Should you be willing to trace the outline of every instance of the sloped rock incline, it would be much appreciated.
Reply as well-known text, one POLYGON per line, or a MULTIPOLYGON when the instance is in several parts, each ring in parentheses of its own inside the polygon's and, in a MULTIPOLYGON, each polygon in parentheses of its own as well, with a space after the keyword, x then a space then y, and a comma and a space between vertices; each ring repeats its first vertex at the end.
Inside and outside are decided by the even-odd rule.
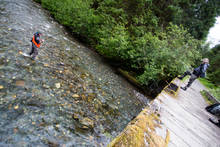
POLYGON ((0 146, 59 146, 63 145, 70 146, 104 146, 125 127, 132 118, 137 115, 146 104, 148 100, 137 92, 131 85, 118 75, 93 52, 70 37, 65 30, 48 15, 49 14, 37 4, 30 0, 1 0, 0 3, 0 146), (39 50, 39 54, 36 61, 33 61, 29 58, 20 54, 30 52, 30 41, 32 36, 37 30, 43 33, 42 39, 46 41, 39 50))

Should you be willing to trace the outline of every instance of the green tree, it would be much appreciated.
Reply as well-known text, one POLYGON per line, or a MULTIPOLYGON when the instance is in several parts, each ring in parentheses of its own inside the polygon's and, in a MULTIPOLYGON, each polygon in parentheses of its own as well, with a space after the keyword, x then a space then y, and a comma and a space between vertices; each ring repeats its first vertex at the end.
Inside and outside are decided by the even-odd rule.
POLYGON ((159 83, 170 80, 187 69, 194 63, 201 58, 201 52, 205 49, 202 45, 202 42, 197 39, 203 39, 206 37, 208 29, 214 24, 214 19, 218 12, 218 8, 219 4, 218 0, 160 0, 74 0, 36 0, 40 1, 43 7, 48 9, 55 18, 57 20, 62 24, 70 28, 71 31, 81 37, 98 51, 102 55, 107 58, 118 63, 122 69, 130 72, 143 85, 148 86, 153 84, 162 86, 159 83))
POLYGON ((208 76, 209 80, 210 80, 214 83, 219 86, 220 84, 220 44, 218 45, 217 45, 209 51, 206 55, 206 58, 207 56, 210 60, 210 66, 208 70, 208 76))
MULTIPOLYGON (((180 74, 190 67, 198 58, 201 58, 201 55, 197 49, 201 42, 195 39, 185 30, 181 27, 171 24, 167 28, 165 32, 161 33, 161 31, 157 36, 150 34, 146 35, 144 39, 146 42, 144 46, 146 55, 143 55, 141 59, 145 59, 143 63, 144 70, 142 74, 138 78, 141 83, 145 84, 149 84, 150 81, 158 82, 161 80, 166 80, 171 79, 180 74)), ((140 61, 140 57, 135 59, 140 61)), ((144 53, 142 51, 141 55, 144 53)))
POLYGON ((182 0, 184 1, 180 1, 179 5, 182 9, 181 19, 177 20, 176 19, 176 24, 181 24, 185 27, 189 29, 189 32, 196 38, 201 40, 206 38, 208 34, 209 29, 214 25, 216 16, 218 16, 218 14, 220 7, 220 1, 218 0, 192 0, 194 1, 188 0, 182 0))

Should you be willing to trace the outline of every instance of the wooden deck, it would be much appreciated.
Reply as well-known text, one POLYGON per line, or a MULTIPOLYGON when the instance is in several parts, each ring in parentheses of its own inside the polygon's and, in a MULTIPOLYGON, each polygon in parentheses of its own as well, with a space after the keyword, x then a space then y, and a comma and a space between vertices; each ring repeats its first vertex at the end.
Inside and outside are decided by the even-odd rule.
MULTIPOLYGON (((207 120, 212 116, 204 109, 208 105, 200 93, 205 87, 201 85, 199 81, 195 81, 190 88, 185 91, 181 89, 178 94, 176 98, 171 97, 165 93, 163 93, 157 98, 162 101, 161 105, 162 109, 160 113, 161 115, 160 119, 168 129, 170 132, 170 141, 169 146, 179 146, 183 147, 187 146, 196 147, 220 147, 220 128, 219 128, 207 120)), ((180 82, 179 86, 180 85, 185 84, 185 83, 180 82)), ((180 81, 176 79, 176 83, 177 82, 180 81)))
MULTIPOLYGON (((220 128, 211 123, 208 119, 213 116, 207 112, 206 113, 205 107, 208 105, 205 101, 200 93, 201 90, 206 89, 200 82, 196 80, 191 87, 184 91, 181 88, 175 96, 173 96, 163 90, 152 103, 149 107, 145 108, 132 122, 131 121, 121 134, 113 140, 109 146, 119 147, 134 147, 153 146, 157 147, 161 146, 176 147, 220 147, 220 128)), ((176 78, 173 82, 179 86, 186 84, 176 78)))

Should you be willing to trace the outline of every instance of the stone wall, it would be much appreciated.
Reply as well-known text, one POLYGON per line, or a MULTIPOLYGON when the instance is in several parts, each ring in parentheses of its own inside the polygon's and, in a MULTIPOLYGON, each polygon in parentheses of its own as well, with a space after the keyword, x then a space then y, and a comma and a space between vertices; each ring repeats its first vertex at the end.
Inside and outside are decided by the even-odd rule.
POLYGON ((142 110, 140 114, 128 124, 126 128, 107 146, 110 147, 143 147, 147 146, 152 147, 164 147, 168 146, 169 140, 169 132, 167 128, 162 124, 159 118, 160 104, 160 103, 156 98, 149 106, 142 110))

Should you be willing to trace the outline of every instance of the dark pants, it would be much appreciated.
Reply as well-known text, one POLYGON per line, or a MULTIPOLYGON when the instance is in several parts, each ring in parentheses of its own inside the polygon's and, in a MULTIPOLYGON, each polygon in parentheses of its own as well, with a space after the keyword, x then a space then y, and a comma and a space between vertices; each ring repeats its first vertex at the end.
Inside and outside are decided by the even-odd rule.
POLYGON ((38 49, 34 43, 32 43, 32 46, 30 54, 29 52, 30 56, 33 54, 32 58, 35 59, 38 54, 38 49))
POLYGON ((188 71, 187 71, 179 78, 184 78, 185 76, 190 75, 190 78, 186 87, 187 88, 191 86, 191 85, 198 77, 192 73, 188 71))

